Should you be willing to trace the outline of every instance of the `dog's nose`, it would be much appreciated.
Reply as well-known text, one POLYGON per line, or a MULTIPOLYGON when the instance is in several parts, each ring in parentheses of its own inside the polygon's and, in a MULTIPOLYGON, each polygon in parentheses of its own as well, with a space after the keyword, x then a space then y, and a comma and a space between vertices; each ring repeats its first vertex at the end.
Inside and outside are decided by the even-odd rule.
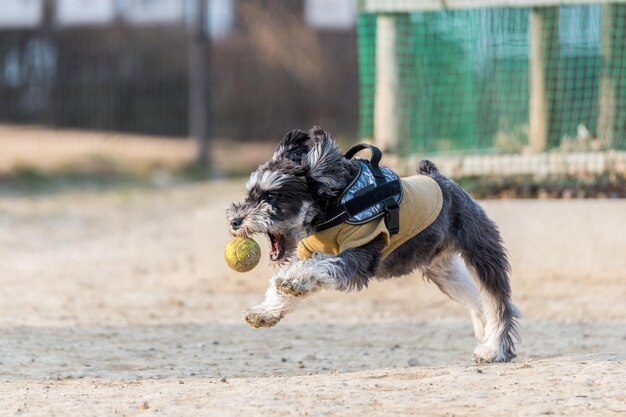
POLYGON ((240 218, 235 218, 230 221, 230 225, 233 230, 235 230, 239 228, 240 225, 241 227, 242 221, 240 218))

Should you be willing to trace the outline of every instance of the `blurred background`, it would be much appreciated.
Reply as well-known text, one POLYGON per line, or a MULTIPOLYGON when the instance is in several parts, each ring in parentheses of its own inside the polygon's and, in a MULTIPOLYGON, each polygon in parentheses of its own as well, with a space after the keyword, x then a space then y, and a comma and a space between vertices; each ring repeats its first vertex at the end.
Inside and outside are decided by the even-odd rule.
POLYGON ((273 138, 287 127, 319 121, 341 135, 356 135, 358 90, 356 36, 356 9, 353 1, 326 2, 331 6, 328 10, 314 6, 320 2, 211 0, 205 3, 192 0, 129 1, 105 0, 10 1, 3 3, 0 40, 2 61, 2 119, 7 122, 44 124, 51 126, 186 137, 189 133, 189 90, 195 79, 190 79, 190 55, 197 53, 193 48, 198 13, 204 13, 199 22, 205 58, 201 63, 207 83, 206 92, 214 105, 205 112, 210 121, 212 136, 247 141, 273 138))
MULTIPOLYGON (((260 145, 272 146, 286 131, 297 127, 306 129, 315 123, 322 125, 339 138, 355 141, 358 129, 358 87, 356 5, 355 1, 247 0, 11 0, 3 3, 0 15, 0 117, 2 146, 16 147, 15 141, 30 141, 32 135, 17 136, 16 127, 35 126, 46 128, 35 133, 41 140, 18 155, 4 156, 15 160, 3 165, 38 165, 51 156, 47 147, 54 147, 57 158, 61 147, 75 159, 81 147, 102 137, 119 139, 119 153, 126 155, 139 139, 144 152, 153 153, 151 162, 165 166, 175 158, 205 163, 208 157, 217 168, 214 172, 224 175, 249 171, 262 156, 253 157, 260 145), (187 138, 192 137, 211 141, 211 147, 198 149, 187 138), (84 132, 84 140, 72 133, 65 135, 67 129, 84 132), (38 147, 47 157, 34 159, 38 147), (166 145, 170 143, 177 148, 174 156, 166 145), (160 138, 173 139, 165 144, 160 138)), ((111 149, 106 152, 94 145, 93 154, 115 159, 111 149)))

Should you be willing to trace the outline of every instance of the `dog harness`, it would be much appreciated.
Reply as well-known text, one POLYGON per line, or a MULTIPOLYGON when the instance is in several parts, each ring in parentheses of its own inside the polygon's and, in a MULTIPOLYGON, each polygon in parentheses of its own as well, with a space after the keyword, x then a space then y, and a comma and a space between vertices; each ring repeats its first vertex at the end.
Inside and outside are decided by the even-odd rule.
POLYGON ((315 252, 336 255, 347 249, 363 246, 379 236, 383 236, 385 243, 383 258, 411 238, 426 228, 437 218, 442 206, 442 194, 439 186, 430 176, 418 175, 400 179, 391 169, 377 165, 383 155, 379 149, 370 145, 361 144, 355 146, 346 152, 345 157, 351 159, 358 152, 364 149, 370 149, 372 156, 371 160, 356 159, 358 172, 340 197, 337 205, 328 211, 324 218, 317 224, 315 233, 302 240, 298 245, 297 256, 301 259, 309 259, 315 252))
POLYGON ((315 226, 317 232, 322 231, 344 222, 351 224, 363 224, 382 216, 385 216, 385 223, 391 234, 397 233, 399 226, 399 205, 402 199, 402 188, 397 174, 388 168, 379 166, 383 153, 376 147, 366 144, 358 144, 346 151, 345 158, 350 159, 361 150, 370 149, 372 156, 371 160, 356 159, 358 172, 342 194, 337 205, 326 213, 324 218, 315 226))

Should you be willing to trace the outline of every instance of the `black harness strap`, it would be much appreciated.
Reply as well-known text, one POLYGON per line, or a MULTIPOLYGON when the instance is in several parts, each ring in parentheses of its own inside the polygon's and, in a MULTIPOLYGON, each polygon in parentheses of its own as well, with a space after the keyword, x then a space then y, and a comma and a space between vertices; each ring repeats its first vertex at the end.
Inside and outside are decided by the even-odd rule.
POLYGON ((316 225, 316 231, 320 231, 328 229, 344 222, 353 216, 368 208, 380 203, 383 203, 386 227, 391 235, 395 234, 399 232, 399 205, 393 197, 401 192, 401 187, 400 180, 387 181, 379 167, 379 163, 382 158, 382 153, 377 147, 367 144, 359 144, 350 148, 345 154, 346 159, 352 159, 356 154, 362 150, 367 149, 371 150, 372 156, 368 164, 375 178, 376 186, 356 196, 345 203, 340 204, 327 212, 323 220, 316 225))

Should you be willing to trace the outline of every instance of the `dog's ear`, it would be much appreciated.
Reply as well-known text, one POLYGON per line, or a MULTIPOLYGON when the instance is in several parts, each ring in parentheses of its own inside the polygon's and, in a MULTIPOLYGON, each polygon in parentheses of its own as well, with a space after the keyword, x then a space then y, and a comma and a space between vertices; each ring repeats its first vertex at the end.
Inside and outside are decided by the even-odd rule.
POLYGON ((314 192, 321 197, 327 198, 336 196, 338 192, 345 188, 345 169, 344 158, 340 150, 329 134, 319 127, 315 126, 308 132, 313 146, 303 159, 303 165, 305 169, 309 185, 314 192))
POLYGON ((285 135, 276 148, 272 159, 276 161, 282 158, 285 158, 297 163, 297 164, 301 164, 303 157, 310 149, 307 143, 311 138, 307 132, 300 130, 291 130, 285 135))

